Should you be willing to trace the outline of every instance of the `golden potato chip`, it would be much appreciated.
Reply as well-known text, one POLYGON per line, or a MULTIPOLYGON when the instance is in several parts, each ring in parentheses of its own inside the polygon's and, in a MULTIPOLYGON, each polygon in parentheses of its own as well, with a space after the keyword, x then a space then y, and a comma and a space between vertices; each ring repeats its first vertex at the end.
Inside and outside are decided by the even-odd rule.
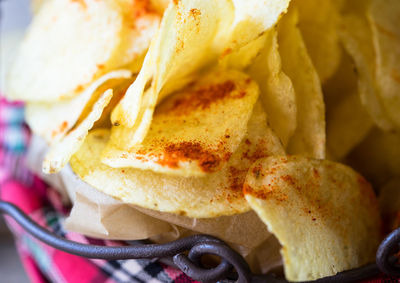
POLYGON ((10 73, 7 95, 12 99, 19 99, 27 101, 54 101, 74 97, 94 79, 116 67, 114 59, 118 54, 123 19, 119 11, 119 7, 113 1, 107 0, 103 1, 89 0, 82 1, 64 0, 47 1, 41 6, 30 27, 20 49, 19 54, 10 73))
POLYGON ((150 126, 152 114, 158 101, 170 94, 172 90, 177 90, 176 82, 188 82, 187 77, 211 63, 221 54, 227 54, 247 44, 258 37, 266 30, 275 24, 282 13, 286 11, 289 0, 255 1, 250 5, 243 1, 233 1, 233 7, 228 0, 218 1, 183 0, 173 2, 165 12, 158 35, 154 38, 137 81, 132 86, 112 114, 112 123, 135 129, 138 133, 130 142, 130 147, 142 142, 150 126), (153 79, 149 92, 144 91, 151 78, 153 79))
POLYGON ((58 142, 51 146, 43 161, 43 172, 48 174, 52 173, 56 173, 62 169, 68 162, 73 154, 78 150, 83 143, 89 131, 92 127, 95 121, 99 119, 104 109, 110 101, 114 92, 110 89, 103 94, 93 106, 92 110, 87 117, 64 137, 58 142))
MULTIPOLYGON (((237 49, 247 44, 257 38, 266 31, 274 26, 278 21, 282 15, 286 13, 290 0, 233 0, 234 12, 233 22, 226 21, 227 25, 222 29, 220 29, 215 43, 219 46, 218 50, 223 50, 221 54, 225 54, 237 49)), ((221 17, 226 17, 226 15, 221 13, 221 17)))
POLYGON ((127 70, 117 70, 106 74, 94 81, 93 83, 77 96, 71 99, 50 103, 43 103, 35 102, 27 103, 25 111, 25 118, 28 124, 34 133, 44 138, 49 144, 59 141, 76 123, 82 115, 83 111, 87 113, 91 111, 92 105, 104 91, 103 87, 108 88, 117 82, 131 77, 131 72, 127 70))
POLYGON ((359 79, 359 90, 361 101, 374 122, 379 127, 386 130, 392 129, 394 126, 383 106, 380 96, 381 88, 377 83, 375 74, 376 68, 375 52, 372 40, 372 33, 366 17, 366 5, 368 1, 358 0, 360 1, 348 1, 350 6, 345 10, 345 14, 341 16, 340 36, 344 46, 347 51, 354 59, 359 79))
POLYGON ((291 80, 282 70, 281 58, 278 50, 277 33, 275 29, 272 29, 266 33, 266 42, 260 54, 256 57, 254 62, 249 69, 249 73, 256 81, 260 87, 260 99, 268 116, 268 121, 270 125, 282 142, 285 148, 286 147, 297 126, 296 115, 297 115, 296 96, 291 80))
POLYGON ((327 117, 327 148, 332 157, 338 160, 343 158, 366 137, 368 133, 373 127, 373 122, 361 103, 359 95, 357 92, 353 92, 344 97, 341 101, 328 112, 327 117))
POLYGON ((208 174, 203 177, 186 177, 167 175, 145 170, 130 168, 111 168, 100 162, 100 156, 108 141, 109 131, 98 129, 92 131, 81 148, 72 158, 70 162, 73 171, 83 180, 100 191, 126 203, 164 212, 169 212, 184 215, 195 218, 205 218, 236 214, 249 211, 249 207, 244 198, 242 190, 244 179, 251 164, 260 157, 284 153, 279 141, 274 134, 267 126, 266 116, 262 109, 261 105, 257 103, 248 125, 247 134, 238 149, 232 156, 226 166, 218 172, 208 174))
POLYGON ((299 26, 310 57, 320 78, 321 82, 325 82, 330 77, 334 74, 340 63, 341 54, 342 50, 339 42, 339 38, 337 30, 338 24, 338 10, 334 3, 337 0, 326 0, 322 1, 318 0, 298 0, 291 3, 299 10, 299 26))
POLYGON ((400 128, 400 28, 400 2, 397 0, 372 0, 369 9, 369 19, 371 24, 376 56, 376 71, 377 81, 380 87, 381 91, 379 92, 385 111, 397 128, 400 128))
POLYGON ((144 1, 140 0, 117 0, 120 10, 123 15, 123 27, 121 31, 121 42, 119 47, 118 56, 115 60, 118 64, 118 66, 126 66, 128 63, 130 68, 133 72, 139 72, 141 65, 137 61, 141 63, 146 51, 149 47, 152 39, 158 31, 161 19, 161 15, 164 8, 162 3, 158 3, 148 0, 144 1))
POLYGON ((282 157, 275 156, 257 161, 250 169, 244 187, 245 196, 250 205, 278 239, 282 246, 281 252, 284 260, 284 269, 286 278, 291 281, 306 281, 332 275, 345 270, 359 267, 375 260, 375 254, 380 238, 380 219, 377 200, 371 187, 365 179, 350 168, 344 165, 324 160, 318 160, 300 156, 282 157))
POLYGON ((219 23, 219 7, 225 3, 228 7, 228 2, 224 0, 216 2, 203 1, 199 0, 185 0, 172 3, 167 9, 163 17, 160 29, 157 35, 153 40, 137 79, 128 90, 125 96, 117 106, 112 114, 112 123, 119 124, 128 127, 134 127, 136 120, 139 123, 147 123, 147 121, 143 121, 140 113, 145 113, 147 109, 153 113, 156 104, 163 96, 159 97, 161 91, 170 80, 173 84, 175 80, 180 80, 208 63, 211 55, 211 44, 215 36, 219 23), (152 85, 149 92, 144 92, 146 86, 149 82, 152 77, 153 79, 152 85))
POLYGON ((113 136, 105 150, 102 161, 107 165, 115 168, 124 167, 131 167, 151 170, 155 172, 185 176, 196 176, 203 175, 220 170, 228 161, 231 156, 237 149, 246 134, 247 125, 258 97, 259 92, 258 87, 247 75, 238 71, 224 71, 220 70, 212 72, 197 80, 195 84, 169 97, 159 106, 155 112, 150 129, 142 143, 127 150, 123 145, 128 144, 132 134, 132 128, 120 127, 113 127, 113 136))
POLYGON ((325 158, 325 129, 324 102, 319 78, 309 56, 300 32, 297 26, 298 18, 296 10, 294 10, 283 17, 278 26, 278 37, 279 49, 282 61, 282 68, 284 73, 291 79, 296 96, 297 114, 297 126, 295 131, 288 144, 288 152, 291 154, 301 154, 312 157, 321 158, 325 158))
POLYGON ((326 107, 326 111, 327 113, 345 98, 349 93, 358 92, 358 77, 353 59, 345 50, 343 50, 340 64, 335 74, 326 81, 323 85, 323 90, 324 100, 326 107))
POLYGON ((253 63, 254 60, 259 54, 266 44, 268 31, 262 35, 240 48, 234 51, 232 51, 228 54, 221 57, 219 61, 219 65, 221 68, 243 70, 253 63))
POLYGON ((380 186, 387 182, 390 179, 396 176, 400 177, 400 133, 392 132, 384 132, 374 127, 360 145, 356 147, 349 157, 350 164, 364 175, 375 185, 380 186))

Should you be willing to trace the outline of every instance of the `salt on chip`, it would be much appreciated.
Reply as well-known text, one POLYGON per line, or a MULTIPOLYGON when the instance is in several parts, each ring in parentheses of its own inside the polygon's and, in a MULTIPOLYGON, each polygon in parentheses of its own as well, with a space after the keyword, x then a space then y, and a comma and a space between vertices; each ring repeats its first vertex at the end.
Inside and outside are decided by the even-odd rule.
POLYGON ((92 83, 78 95, 71 99, 49 103, 29 102, 26 107, 25 114, 26 121, 34 133, 44 138, 49 144, 59 141, 76 123, 84 111, 91 112, 92 103, 88 103, 93 99, 97 101, 99 93, 103 87, 109 87, 118 81, 129 79, 131 76, 131 72, 127 70, 116 70, 103 75, 92 83))
POLYGON ((397 128, 400 128, 400 28, 400 2, 396 0, 372 0, 368 11, 369 19, 371 24, 373 39, 376 55, 376 71, 377 81, 380 86, 381 90, 380 94, 382 103, 385 111, 397 128))
POLYGON ((73 171, 84 181, 100 191, 126 203, 163 212, 167 212, 184 215, 194 218, 205 218, 236 214, 249 211, 249 207, 244 198, 242 190, 245 177, 251 164, 260 157, 284 153, 279 141, 267 125, 266 117, 261 105, 257 103, 248 124, 247 134, 237 150, 232 156, 227 164, 220 171, 208 174, 203 177, 186 177, 161 174, 150 171, 131 168, 111 168, 101 162, 100 156, 108 141, 109 130, 99 129, 91 131, 82 147, 72 158, 70 162, 73 171))
POLYGON ((112 88, 103 93, 93 106, 92 110, 87 117, 64 137, 58 142, 51 146, 49 150, 44 159, 42 168, 43 172, 48 174, 52 173, 56 173, 62 169, 68 162, 73 154, 80 148, 84 141, 89 131, 93 126, 94 122, 99 119, 104 109, 110 101, 112 97, 113 93, 112 88))
POLYGON ((250 168, 244 188, 245 196, 250 205, 277 238, 282 246, 281 253, 283 257, 285 276, 289 281, 307 281, 333 275, 342 271, 359 267, 374 261, 376 249, 380 240, 380 219, 377 200, 369 183, 360 175, 347 166, 325 160, 318 160, 301 156, 281 157, 276 156, 259 160, 250 168))
POLYGON ((339 20, 338 10, 336 5, 333 3, 337 0, 326 0, 322 1, 318 0, 296 0, 291 4, 299 10, 299 27, 301 32, 309 54, 320 78, 321 82, 324 82, 334 74, 340 63, 341 55, 342 51, 339 40, 339 36, 337 31, 339 20))
POLYGON ((252 78, 256 80, 260 87, 260 99, 268 116, 268 121, 270 125, 282 142, 285 147, 286 147, 297 126, 297 117, 296 95, 290 78, 283 72, 282 68, 281 59, 278 48, 277 33, 275 29, 266 32, 266 41, 264 46, 260 53, 255 59, 248 71, 252 78))
POLYGON ((373 128, 373 123, 367 112, 362 106, 358 92, 357 91, 349 93, 336 105, 327 113, 327 148, 330 154, 337 160, 341 160, 368 135, 369 131, 373 128))
POLYGON ((319 78, 309 56, 300 31, 297 26, 298 20, 298 16, 295 9, 283 17, 278 26, 278 37, 279 49, 282 61, 282 68, 284 73, 291 79, 294 90, 296 94, 297 118, 297 126, 295 131, 288 144, 288 152, 291 154, 303 154, 310 157, 321 158, 325 158, 325 120, 323 95, 319 78))
POLYGON ((116 66, 115 58, 118 54, 118 48, 120 44, 120 33, 122 29, 123 19, 118 7, 114 1, 107 0, 103 1, 89 0, 82 1, 64 0, 45 1, 34 18, 20 49, 19 54, 10 73, 7 94, 10 98, 28 101, 43 102, 55 101, 74 97, 78 94, 92 81, 116 66))
POLYGON ((355 62, 359 79, 359 90, 361 101, 369 114, 376 125, 385 130, 393 129, 394 125, 384 107, 380 93, 382 90, 376 79, 376 61, 375 52, 372 39, 372 32, 366 16, 366 5, 368 1, 358 0, 360 1, 348 1, 350 6, 344 9, 343 15, 341 16, 340 33, 341 40, 347 52, 351 55, 355 62))
POLYGON ((125 151, 123 145, 127 143, 124 139, 131 135, 120 130, 133 131, 129 128, 114 127, 112 131, 121 131, 113 134, 117 137, 111 140, 105 150, 102 161, 113 168, 128 167, 151 170, 155 172, 185 176, 196 176, 203 175, 220 170, 228 161, 231 156, 237 149, 246 134, 247 125, 258 97, 259 90, 257 84, 246 75, 238 71, 231 70, 229 71, 217 70, 202 77, 189 87, 169 97, 159 106, 155 112, 150 129, 142 143, 125 151))

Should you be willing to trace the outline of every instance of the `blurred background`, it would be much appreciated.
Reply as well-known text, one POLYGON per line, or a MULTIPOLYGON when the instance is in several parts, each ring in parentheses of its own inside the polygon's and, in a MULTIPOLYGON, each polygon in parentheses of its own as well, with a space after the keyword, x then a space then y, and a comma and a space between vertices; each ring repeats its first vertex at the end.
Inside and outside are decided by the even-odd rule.
MULTIPOLYGON (((12 61, 12 55, 16 50, 15 45, 21 37, 23 33, 23 31, 30 21, 30 5, 29 0, 0 0, 0 91, 3 89, 6 66, 12 61)), ((6 227, 3 217, 0 217, 0 283, 20 283, 29 282, 17 255, 12 236, 6 227)))

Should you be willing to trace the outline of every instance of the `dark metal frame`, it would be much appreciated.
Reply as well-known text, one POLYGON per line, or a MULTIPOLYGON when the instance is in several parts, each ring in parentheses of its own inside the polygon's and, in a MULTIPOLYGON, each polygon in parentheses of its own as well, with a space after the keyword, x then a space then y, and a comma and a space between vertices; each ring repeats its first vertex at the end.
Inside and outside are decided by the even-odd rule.
MULTIPOLYGON (((54 234, 35 223, 32 219, 16 206, 8 202, 0 201, 0 214, 5 214, 11 217, 35 238, 57 249, 79 256, 90 258, 110 260, 168 258, 172 257, 172 263, 190 277, 196 280, 204 282, 215 282, 221 280, 244 282, 263 282, 282 283, 287 281, 272 274, 259 275, 251 273, 249 266, 243 257, 221 240, 207 235, 196 235, 184 238, 164 244, 151 244, 137 243, 133 245, 113 247, 83 244, 65 239, 54 234), (220 257, 220 262, 215 268, 205 268, 201 263, 202 256, 211 254, 220 257)), ((352 282, 373 277, 382 272, 394 276, 400 276, 400 264, 399 259, 395 254, 399 252, 400 236, 400 227, 386 237, 378 248, 376 259, 376 263, 320 279, 312 282, 324 283, 333 282, 352 282)))

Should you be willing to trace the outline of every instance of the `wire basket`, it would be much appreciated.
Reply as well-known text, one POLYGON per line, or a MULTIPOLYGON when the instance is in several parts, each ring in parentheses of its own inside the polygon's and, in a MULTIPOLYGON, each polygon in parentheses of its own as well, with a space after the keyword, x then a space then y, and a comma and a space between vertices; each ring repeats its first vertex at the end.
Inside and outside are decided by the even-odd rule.
MULTIPOLYGON (((159 259, 168 264, 176 267, 195 280, 203 282, 214 282, 223 280, 225 282, 264 282, 279 283, 288 282, 284 278, 280 278, 274 274, 255 274, 251 272, 249 266, 243 257, 229 247, 226 243, 219 239, 208 235, 196 235, 184 238, 164 244, 154 244, 141 241, 135 241, 134 245, 114 247, 83 244, 65 239, 54 234, 35 223, 32 219, 16 206, 8 202, 0 201, 0 213, 10 216, 30 234, 39 240, 55 248, 71 254, 88 258, 111 260, 138 259, 159 259), (219 257, 220 262, 216 267, 210 268, 204 267, 201 262, 202 257, 209 254, 219 257)), ((319 279, 312 282, 352 282, 370 278, 382 273, 392 276, 400 276, 400 266, 399 259, 396 255, 400 249, 400 227, 391 233, 381 242, 376 255, 376 263, 348 271, 342 272, 336 275, 319 279)))

